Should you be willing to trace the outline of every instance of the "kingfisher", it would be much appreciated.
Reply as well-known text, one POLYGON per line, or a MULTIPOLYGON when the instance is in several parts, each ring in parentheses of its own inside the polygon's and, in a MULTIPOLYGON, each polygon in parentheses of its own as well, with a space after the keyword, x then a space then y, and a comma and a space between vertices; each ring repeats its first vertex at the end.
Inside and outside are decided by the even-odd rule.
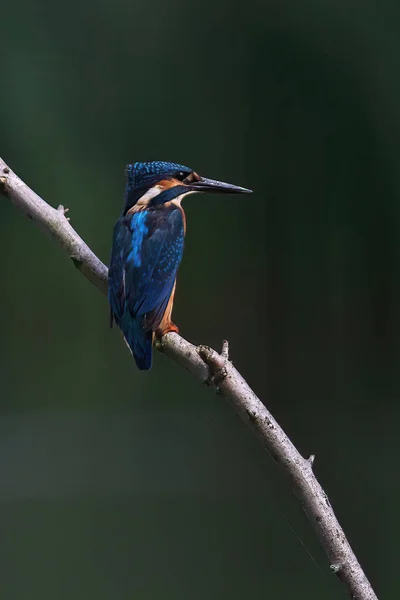
POLYGON ((148 371, 152 364, 152 345, 155 337, 160 338, 168 332, 179 332, 178 328, 171 319, 178 269, 182 258, 186 231, 186 217, 180 201, 186 196, 195 193, 251 193, 249 189, 202 177, 188 167, 171 162, 154 161, 129 163, 126 168, 126 184, 123 211, 114 228, 112 248, 108 280, 108 294, 111 312, 111 326, 114 320, 119 327, 139 369, 148 371))

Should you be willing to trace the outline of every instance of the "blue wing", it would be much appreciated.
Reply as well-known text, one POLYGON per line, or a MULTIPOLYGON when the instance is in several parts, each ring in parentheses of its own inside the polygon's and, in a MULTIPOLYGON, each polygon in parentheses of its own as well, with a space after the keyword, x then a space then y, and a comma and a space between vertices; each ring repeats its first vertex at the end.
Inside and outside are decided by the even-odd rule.
POLYGON ((184 237, 184 225, 180 209, 175 208, 171 210, 145 210, 121 218, 115 227, 112 253, 109 274, 109 298, 112 312, 125 337, 135 357, 138 352, 148 355, 148 343, 150 338, 150 356, 151 354, 151 334, 160 324, 173 288, 183 251, 184 237))

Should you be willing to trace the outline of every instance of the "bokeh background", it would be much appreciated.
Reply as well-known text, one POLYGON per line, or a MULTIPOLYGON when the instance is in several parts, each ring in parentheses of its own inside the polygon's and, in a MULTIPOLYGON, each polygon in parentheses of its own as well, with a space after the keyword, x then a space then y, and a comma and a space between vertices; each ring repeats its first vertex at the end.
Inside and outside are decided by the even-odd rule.
MULTIPOLYGON (((16 0, 1 6, 1 155, 17 173, 50 203, 69 206, 73 225, 104 262, 108 261, 113 224, 122 208, 126 162, 159 158, 189 165, 205 175, 254 188, 253 197, 194 196, 187 199, 188 237, 180 273, 174 315, 185 338, 219 347, 223 338, 229 339, 234 362, 304 454, 316 453, 316 472, 377 592, 388 599, 398 597, 399 482, 400 286, 399 196, 400 68, 399 8, 386 1, 203 1, 117 0, 61 2, 16 0)), ((0 204, 2 269, 0 361, 0 589, 4 600, 219 599, 270 598, 333 599, 348 597, 327 566, 327 562, 284 476, 230 407, 161 354, 150 373, 138 372, 117 330, 109 330, 107 301, 76 271, 60 249, 3 199, 0 204)))

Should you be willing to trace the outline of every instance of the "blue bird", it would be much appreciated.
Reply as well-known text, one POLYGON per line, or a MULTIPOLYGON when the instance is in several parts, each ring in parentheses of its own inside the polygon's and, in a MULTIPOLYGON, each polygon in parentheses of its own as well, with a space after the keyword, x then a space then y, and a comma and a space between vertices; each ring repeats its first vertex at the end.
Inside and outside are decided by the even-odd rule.
POLYGON ((237 193, 249 193, 251 190, 202 177, 188 167, 170 162, 155 161, 151 162, 137 162, 126 166, 127 178, 124 209, 115 226, 109 272, 109 301, 111 309, 111 324, 114 319, 121 330, 139 369, 148 371, 152 364, 152 345, 154 336, 160 337, 170 331, 178 332, 178 328, 172 323, 171 318, 178 269, 182 258, 186 228, 186 218, 180 202, 187 195, 198 192, 237 193))

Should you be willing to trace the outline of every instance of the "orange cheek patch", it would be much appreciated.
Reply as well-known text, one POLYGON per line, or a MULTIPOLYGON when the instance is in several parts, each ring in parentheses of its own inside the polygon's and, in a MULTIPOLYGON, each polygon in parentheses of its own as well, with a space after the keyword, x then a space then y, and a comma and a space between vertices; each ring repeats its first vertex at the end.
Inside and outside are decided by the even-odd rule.
POLYGON ((179 180, 172 178, 173 179, 163 180, 159 181, 157 185, 157 186, 163 190, 169 189, 182 184, 179 180))

